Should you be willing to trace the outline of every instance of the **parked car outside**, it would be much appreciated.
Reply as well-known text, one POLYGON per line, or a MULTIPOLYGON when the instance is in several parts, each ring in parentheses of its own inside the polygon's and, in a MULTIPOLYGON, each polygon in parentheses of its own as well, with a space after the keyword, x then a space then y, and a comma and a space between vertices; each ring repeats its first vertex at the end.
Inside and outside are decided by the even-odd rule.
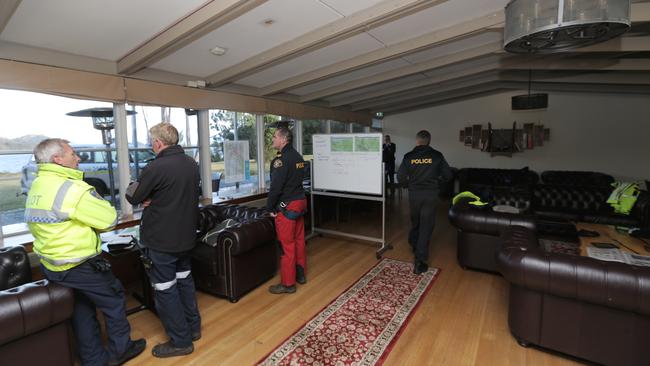
MULTIPOLYGON (((110 186, 106 147, 103 145, 73 145, 72 146, 81 158, 78 169, 84 172, 84 181, 93 186, 100 195, 105 196, 110 194, 110 186)), ((151 149, 147 149, 129 150, 129 156, 131 175, 136 176, 136 168, 140 170, 144 168, 148 162, 155 158, 155 154, 151 149), (137 159, 137 168, 135 163, 137 159)), ((32 154, 29 163, 22 168, 21 183, 21 194, 27 194, 36 175, 37 171, 37 164, 32 154)), ((118 175, 116 151, 114 149, 111 153, 114 178, 114 182, 116 187, 119 180, 118 175)))

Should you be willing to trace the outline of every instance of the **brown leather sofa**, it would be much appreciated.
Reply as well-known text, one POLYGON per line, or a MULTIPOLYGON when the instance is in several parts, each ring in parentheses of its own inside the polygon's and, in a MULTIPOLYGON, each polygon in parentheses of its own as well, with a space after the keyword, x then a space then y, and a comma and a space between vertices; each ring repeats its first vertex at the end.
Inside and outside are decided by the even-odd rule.
POLYGON ((201 234, 208 232, 225 219, 233 219, 239 222, 236 226, 226 228, 216 234, 208 244, 199 239, 192 253, 193 259, 193 275, 197 288, 211 294, 227 298, 232 302, 237 302, 241 296, 257 287, 271 278, 276 274, 278 267, 278 258, 274 222, 264 209, 233 205, 210 205, 201 209, 200 215, 201 221, 201 234))
POLYGON ((74 298, 72 290, 46 280, 31 282, 30 264, 24 248, 20 247, 0 249, 0 285, 9 288, 0 290, 0 365, 74 365, 74 357, 72 345, 71 317, 73 312, 74 298))
POLYGON ((567 220, 598 223, 631 227, 650 227, 650 192, 642 191, 629 215, 617 214, 606 201, 613 189, 610 184, 614 181, 613 177, 602 173, 581 171, 546 171, 542 173, 543 184, 537 184, 537 174, 524 168, 520 170, 504 169, 463 168, 459 172, 458 178, 460 191, 470 191, 480 196, 483 201, 496 205, 508 205, 520 209, 523 213, 532 214, 544 220, 567 220))
POLYGON ((497 268, 510 284, 508 323, 511 332, 522 346, 534 345, 605 365, 641 366, 650 364, 647 348, 647 343, 650 338, 650 268, 633 266, 621 263, 600 261, 593 258, 546 252, 539 248, 535 232, 529 228, 514 226, 502 231, 502 248, 498 251, 497 268))

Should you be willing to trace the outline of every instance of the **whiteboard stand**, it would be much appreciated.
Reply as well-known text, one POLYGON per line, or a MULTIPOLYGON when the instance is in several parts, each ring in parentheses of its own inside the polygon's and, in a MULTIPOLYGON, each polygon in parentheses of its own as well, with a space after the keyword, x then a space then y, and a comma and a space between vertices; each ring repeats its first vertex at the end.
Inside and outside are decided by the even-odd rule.
POLYGON ((383 178, 381 184, 382 192, 381 196, 373 196, 354 194, 333 192, 320 190, 314 190, 314 185, 313 162, 311 163, 311 193, 310 197, 311 205, 311 233, 305 238, 308 240, 320 234, 328 234, 341 236, 378 243, 381 245, 376 252, 376 258, 381 260, 383 253, 390 249, 394 249, 392 245, 386 242, 385 238, 386 216, 386 195, 383 178), (314 197, 316 195, 374 201, 382 202, 382 231, 381 238, 361 235, 344 232, 336 230, 332 230, 316 227, 315 220, 314 197))

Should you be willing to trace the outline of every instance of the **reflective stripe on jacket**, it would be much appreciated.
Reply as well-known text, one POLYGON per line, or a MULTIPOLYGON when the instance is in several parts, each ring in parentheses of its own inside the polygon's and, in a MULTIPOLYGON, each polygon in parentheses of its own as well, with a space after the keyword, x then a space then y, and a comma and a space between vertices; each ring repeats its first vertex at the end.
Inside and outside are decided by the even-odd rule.
POLYGON ((104 230, 115 225, 117 217, 115 209, 95 192, 93 187, 82 180, 84 172, 54 164, 39 164, 39 170, 28 194, 25 211, 25 219, 35 239, 33 248, 41 259, 41 263, 48 269, 54 271, 63 271, 74 267, 95 256, 101 252, 101 242, 95 229, 104 230))

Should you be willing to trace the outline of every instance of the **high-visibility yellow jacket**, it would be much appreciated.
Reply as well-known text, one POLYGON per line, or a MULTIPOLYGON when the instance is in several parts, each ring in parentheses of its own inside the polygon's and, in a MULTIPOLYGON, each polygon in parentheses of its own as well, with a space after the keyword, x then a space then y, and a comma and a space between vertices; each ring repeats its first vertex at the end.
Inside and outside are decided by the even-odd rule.
POLYGON ((41 263, 48 269, 54 271, 63 271, 74 267, 95 256, 101 252, 101 241, 96 230, 104 230, 116 225, 117 213, 111 204, 96 193, 93 187, 83 181, 83 172, 55 164, 40 164, 37 176, 30 189, 26 202, 25 219, 35 239, 33 249, 39 255, 41 263))

